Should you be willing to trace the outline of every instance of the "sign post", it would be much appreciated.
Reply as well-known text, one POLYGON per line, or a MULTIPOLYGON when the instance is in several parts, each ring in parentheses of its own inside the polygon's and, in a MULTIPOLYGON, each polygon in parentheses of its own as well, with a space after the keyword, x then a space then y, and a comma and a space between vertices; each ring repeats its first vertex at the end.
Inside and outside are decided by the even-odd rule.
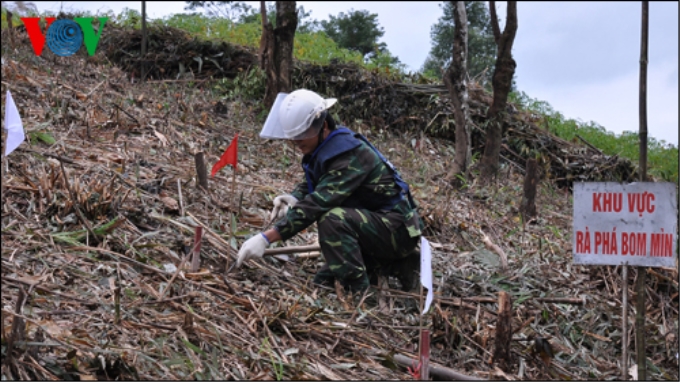
POLYGON ((674 267, 677 253, 677 196, 676 185, 672 183, 662 183, 640 182, 625 184, 613 182, 574 183, 574 199, 573 242, 574 264, 597 265, 624 265, 655 267, 674 267))
MULTIPOLYGON (((593 265, 623 265, 623 303, 623 355, 627 358, 627 281, 627 265, 642 267, 675 267, 677 258, 678 204, 676 184, 670 183, 639 182, 627 184, 612 182, 589 182, 587 183, 574 183, 573 234, 573 244, 574 264, 593 265)), ((624 380, 628 371, 624 370, 624 380)), ((622 364, 627 365, 626 358, 622 364)))

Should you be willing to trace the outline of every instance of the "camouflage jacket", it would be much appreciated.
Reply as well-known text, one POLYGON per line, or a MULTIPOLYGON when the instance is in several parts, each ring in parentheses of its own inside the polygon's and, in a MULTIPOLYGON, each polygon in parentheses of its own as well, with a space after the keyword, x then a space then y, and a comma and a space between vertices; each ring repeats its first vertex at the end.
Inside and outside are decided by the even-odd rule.
MULTIPOLYGON (((366 143, 361 142, 358 146, 348 151, 327 160, 323 167, 325 171, 319 178, 310 194, 306 179, 299 183, 291 194, 299 200, 294 207, 289 209, 286 217, 277 222, 275 226, 283 240, 287 240, 312 224, 333 208, 338 207, 349 207, 371 209, 366 201, 385 200, 391 200, 402 191, 396 183, 390 169, 366 143), (357 201, 361 201, 357 207, 357 201)), ((425 226, 405 197, 391 209, 402 214, 407 225, 409 236, 414 237, 420 236, 425 226)), ((302 162, 303 166, 314 159, 310 155, 304 155, 302 162)))

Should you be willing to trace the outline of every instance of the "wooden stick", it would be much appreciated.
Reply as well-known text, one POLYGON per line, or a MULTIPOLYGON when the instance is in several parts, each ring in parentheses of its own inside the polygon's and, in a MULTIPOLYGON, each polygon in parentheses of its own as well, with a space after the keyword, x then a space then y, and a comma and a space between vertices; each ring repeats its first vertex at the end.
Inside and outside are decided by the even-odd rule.
POLYGON ((675 287, 677 289, 679 285, 678 281, 675 280, 669 277, 663 275, 655 271, 651 268, 647 270, 649 274, 650 274, 665 281, 672 283, 675 287))
POLYGON ((496 326, 495 347, 493 355, 493 362, 499 363, 503 370, 507 370, 510 365, 510 343, 512 336, 511 320, 512 314, 512 302, 509 294, 504 291, 500 291, 498 301, 498 317, 496 326))
MULTIPOLYGON (((233 170, 231 189, 230 194, 231 192, 230 201, 231 211, 229 216, 229 220, 227 224, 229 232, 229 238, 227 242, 230 248, 232 240, 234 231, 234 227, 232 227, 232 222, 234 218, 235 211, 233 210, 233 206, 235 205, 234 201, 234 197, 236 176, 236 168, 234 165, 233 170)), ((225 264, 225 273, 229 273, 230 265, 228 259, 225 264)), ((238 220, 238 216, 236 216, 236 220, 238 220)))
POLYGON ((0 183, 0 196, 2 200, 2 205, 0 207, 4 206, 6 198, 6 189, 11 187, 6 184, 7 182, 6 178, 7 174, 7 158, 8 157, 4 156, 5 144, 0 150, 3 150, 2 157, 0 164, 1 182, 0 183))
POLYGON ((100 87, 100 86, 106 82, 106 80, 104 80, 97 85, 88 93, 86 95, 88 98, 92 95, 94 91, 100 87))
POLYGON ((207 78, 205 79, 174 79, 154 80, 150 80, 145 82, 148 83, 176 83, 189 82, 193 82, 197 84, 200 83, 210 80, 207 78))
POLYGON ((177 182, 178 191, 180 210, 180 216, 184 216, 183 198, 182 195, 181 182, 179 178, 178 177, 177 182))
POLYGON ((628 287, 627 283, 628 279, 628 268, 627 263, 623 265, 622 272, 622 380, 625 382, 628 378, 628 314, 627 316, 628 308, 628 287))
MULTIPOLYGON (((237 171, 236 167, 233 167, 233 171, 231 189, 231 196, 230 200, 231 202, 231 206, 235 206, 236 204, 235 199, 234 201, 235 195, 236 175, 237 171)), ((238 221, 238 217, 237 215, 237 219, 238 221)))
MULTIPOLYGON (((12 49, 13 50, 15 46, 14 40, 13 21, 13 14, 11 11, 7 11, 6 14, 6 18, 8 22, 8 29, 10 40, 10 45, 12 49)), ((6 354, 10 354, 9 352, 6 354)))
POLYGON ((186 262, 196 249, 196 242, 191 252, 182 257, 182 259, 180 263, 172 277, 168 282, 166 286, 163 290, 158 299, 158 300, 162 300, 167 292, 171 287, 171 286, 183 267, 186 262))
MULTIPOLYGON (((524 301, 533 300, 539 302, 554 303, 577 304, 585 304, 585 296, 581 297, 533 297, 524 301)), ((460 300, 467 301, 471 301, 485 303, 497 303, 498 299, 490 297, 465 297, 460 300)))
POLYGON ((285 364, 289 364, 289 360, 287 358, 285 354, 280 348, 276 341, 277 337, 274 336, 270 330, 269 327, 260 312, 258 307, 254 303, 250 297, 251 296, 247 296, 248 300, 267 333, 270 339, 271 339, 272 347, 277 349, 281 358, 285 364))
POLYGON ((305 246, 292 246, 266 249, 263 256, 269 256, 274 255, 285 254, 302 253, 309 252, 320 251, 321 249, 319 245, 309 245, 305 246))
POLYGON ((577 133, 576 137, 583 142, 590 148, 594 150, 601 155, 604 153, 599 149, 583 138, 579 135, 577 133))
POLYGON ((112 258, 117 261, 123 261, 142 268, 162 275, 168 275, 171 273, 158 268, 145 264, 121 254, 105 249, 96 247, 82 246, 76 247, 69 247, 69 251, 93 251, 97 252, 102 253, 112 258))
MULTIPOLYGON (((436 364, 430 363, 428 369, 428 373, 435 377, 439 379, 446 380, 462 380, 466 381, 473 380, 484 380, 484 379, 462 374, 452 369, 436 364)), ((409 357, 399 354, 395 354, 393 358, 396 363, 404 367, 411 367, 415 361, 409 357)))
MULTIPOLYGON (((194 215, 187 211, 187 215, 192 218, 194 222, 203 227, 205 231, 218 241, 221 244, 227 248, 228 254, 236 258, 237 254, 233 249, 224 239, 214 232, 208 227, 203 223, 198 220, 194 215)), ((172 219, 167 219, 170 221, 172 219)))
MULTIPOLYGON (((129 117, 134 120, 137 124, 141 126, 141 124, 138 119, 131 114, 125 110, 120 106, 114 103, 111 103, 109 104, 115 107, 119 110, 126 114, 129 117)), ((62 85, 63 87, 63 84, 62 85)))
POLYGON ((192 260, 191 272, 196 273, 200 267, 200 257, 201 241, 203 232, 203 228, 199 226, 195 227, 194 248, 192 260))
POLYGON ((420 373, 421 380, 429 380, 430 378, 429 362, 430 356, 430 331, 427 329, 423 329, 421 324, 420 335, 420 341, 422 346, 419 350, 420 368, 419 375, 420 373))
POLYGON ((502 268, 505 271, 508 267, 508 263, 507 256, 503 250, 497 245, 491 242, 489 238, 484 232, 480 230, 481 234, 483 235, 483 239, 482 239, 484 243, 486 248, 498 254, 501 260, 502 268))
MULTIPOLYGON (((423 351, 424 349, 423 329, 424 301, 423 297, 424 291, 423 283, 419 279, 419 328, 419 347, 418 345, 419 355, 418 366, 420 369, 418 372, 419 380, 429 380, 429 361, 426 365, 423 361, 424 357, 423 351)), ((422 272, 422 268, 421 266, 420 272, 422 272)))
MULTIPOLYGON (((22 340, 23 342, 26 330, 26 323, 21 316, 23 308, 27 295, 23 288, 19 287, 15 309, 16 314, 12 322, 11 331, 7 339, 7 352, 8 358, 6 361, 8 365, 13 357, 14 343, 22 340)), ((3 327, 4 325, 4 314, 3 316, 3 327)), ((4 327, 3 332, 4 334, 4 327)))
POLYGON ((524 197, 522 199, 520 211, 522 216, 523 222, 527 222, 532 218, 536 217, 537 213, 535 200, 537 187, 539 179, 538 174, 538 165, 535 159, 527 159, 526 166, 526 173, 523 186, 523 193, 524 197))
POLYGON ((204 152, 199 152, 194 155, 195 160, 195 164, 199 188, 204 188, 205 192, 209 192, 208 180, 207 175, 207 171, 204 158, 204 152))
MULTIPOLYGON (((30 281, 12 278, 7 276, 3 276, 2 281, 5 282, 27 285, 43 292, 55 295, 60 297, 78 302, 82 304, 86 304, 91 303, 91 301, 82 299, 59 292, 54 288, 43 286, 39 284, 30 282, 30 281)), ((19 285, 15 287, 20 288, 19 285)))
MULTIPOLYGON (((352 325, 357 313, 359 312, 359 309, 354 309, 347 326, 336 336, 337 338, 336 340, 330 349, 330 353, 331 352, 333 351, 348 328, 352 325)), ((361 299, 357 305, 357 307, 361 307, 363 304, 365 300, 369 295, 369 289, 367 289, 364 293, 361 299)))
POLYGON ((141 63, 141 67, 140 82, 145 82, 147 73, 146 72, 146 66, 147 44, 147 39, 146 16, 146 1, 142 1, 142 15, 141 26, 142 31, 141 52, 141 56, 142 58, 141 63))

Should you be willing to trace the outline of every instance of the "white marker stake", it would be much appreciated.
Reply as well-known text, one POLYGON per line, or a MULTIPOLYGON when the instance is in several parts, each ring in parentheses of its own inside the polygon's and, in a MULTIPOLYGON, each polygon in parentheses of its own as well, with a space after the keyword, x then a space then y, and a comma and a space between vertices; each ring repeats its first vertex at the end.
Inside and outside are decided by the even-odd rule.
POLYGON ((5 145, 5 151, 4 156, 8 155, 18 147, 25 139, 23 127, 20 115, 9 90, 8 90, 6 95, 5 128, 7 131, 7 135, 5 145))

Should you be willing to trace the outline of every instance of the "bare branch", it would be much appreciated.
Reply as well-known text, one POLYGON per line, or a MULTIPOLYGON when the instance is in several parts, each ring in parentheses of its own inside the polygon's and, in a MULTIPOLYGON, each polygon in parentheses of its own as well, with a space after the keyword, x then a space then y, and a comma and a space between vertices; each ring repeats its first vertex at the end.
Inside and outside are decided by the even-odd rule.
MULTIPOLYGON (((497 45, 499 44, 500 36, 500 29, 497 14, 496 12, 495 1, 490 1, 489 4, 490 14, 491 18, 491 22, 494 38, 495 41, 497 45)), ((508 9, 508 13, 510 12, 508 9)))

